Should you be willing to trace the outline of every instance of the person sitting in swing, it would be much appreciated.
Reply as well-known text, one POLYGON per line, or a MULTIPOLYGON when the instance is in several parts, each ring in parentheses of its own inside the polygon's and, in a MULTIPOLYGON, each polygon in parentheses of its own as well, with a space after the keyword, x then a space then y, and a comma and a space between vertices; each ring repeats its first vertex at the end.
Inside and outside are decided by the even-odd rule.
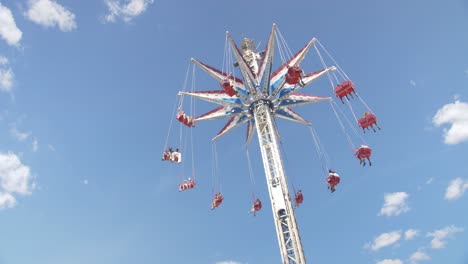
POLYGON ((252 208, 249 212, 249 213, 253 213, 254 216, 256 216, 256 212, 260 210, 261 210, 262 206, 262 204, 261 200, 257 198, 254 202, 252 208))
POLYGON ((181 153, 180 153, 178 148, 177 147, 175 151, 172 151, 170 158, 171 161, 176 163, 180 163, 181 161, 181 157, 182 159, 181 153))
POLYGON ((212 210, 221 205, 222 202, 224 198, 223 197, 219 191, 217 194, 216 192, 215 198, 212 200, 211 209, 212 210))
POLYGON ((176 117, 177 120, 182 123, 189 127, 194 127, 194 122, 193 117, 188 116, 182 109, 179 109, 177 114, 176 117))
POLYGON ((163 152, 163 156, 162 159, 163 161, 167 161, 172 160, 172 156, 173 152, 172 147, 168 147, 170 148, 168 150, 163 152))
POLYGON ((286 83, 293 85, 299 84, 301 86, 305 86, 305 84, 302 79, 303 72, 299 66, 291 66, 293 67, 287 66, 288 70, 287 69, 286 79, 286 83))
POLYGON ((179 191, 183 191, 194 188, 195 186, 195 182, 190 178, 187 179, 189 180, 184 180, 184 182, 183 183, 179 185, 179 191))
POLYGON ((372 164, 370 158, 370 157, 372 153, 372 149, 369 147, 365 145, 361 145, 360 147, 356 149, 355 156, 360 160, 360 164, 364 166, 366 165, 366 158, 369 162, 369 166, 373 165, 372 164))
POLYGON ((340 178, 338 174, 334 171, 330 169, 329 172, 328 176, 326 180, 328 185, 328 189, 330 189, 332 193, 335 192, 335 186, 339 184, 340 180, 340 178))
POLYGON ((303 203, 303 200, 304 198, 301 190, 299 190, 295 195, 295 205, 296 207, 303 203))

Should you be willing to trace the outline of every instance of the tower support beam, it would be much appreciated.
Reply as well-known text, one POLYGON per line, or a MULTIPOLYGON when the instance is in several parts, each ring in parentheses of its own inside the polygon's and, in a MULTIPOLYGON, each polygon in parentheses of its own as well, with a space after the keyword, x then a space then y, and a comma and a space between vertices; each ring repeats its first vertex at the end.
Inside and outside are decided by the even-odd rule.
POLYGON ((271 102, 267 100, 260 100, 253 103, 251 109, 254 116, 264 166, 273 215, 275 222, 277 236, 282 257, 282 264, 304 264, 305 260, 300 237, 296 221, 294 210, 292 206, 291 199, 278 144, 278 134, 271 108, 271 102))

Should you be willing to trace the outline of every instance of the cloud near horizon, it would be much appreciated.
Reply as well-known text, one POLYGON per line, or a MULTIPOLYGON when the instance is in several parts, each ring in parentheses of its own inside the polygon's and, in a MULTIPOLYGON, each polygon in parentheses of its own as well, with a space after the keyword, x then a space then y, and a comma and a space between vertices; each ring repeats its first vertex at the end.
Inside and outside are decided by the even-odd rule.
POLYGON ((382 260, 376 263, 377 264, 403 264, 403 262, 399 259, 385 259, 383 260, 382 260))

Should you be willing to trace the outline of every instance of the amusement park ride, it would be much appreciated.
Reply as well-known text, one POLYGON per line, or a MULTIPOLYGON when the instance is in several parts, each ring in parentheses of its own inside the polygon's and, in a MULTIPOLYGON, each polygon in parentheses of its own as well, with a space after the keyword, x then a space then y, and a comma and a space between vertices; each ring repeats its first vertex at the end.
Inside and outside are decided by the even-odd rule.
MULTIPOLYGON (((334 61, 334 66, 327 67, 317 46, 324 47, 314 38, 295 54, 285 59, 285 52, 279 49, 283 63, 275 72, 272 68, 276 38, 281 45, 282 36, 274 23, 264 51, 258 53, 252 39, 244 38, 240 48, 235 44, 231 36, 227 33, 228 48, 232 51, 235 61, 229 64, 238 68, 242 78, 235 77, 233 69, 219 70, 193 59, 191 61, 219 82, 221 89, 209 91, 179 91, 180 97, 189 96, 220 105, 219 107, 196 118, 184 112, 180 103, 176 118, 179 122, 192 129, 199 121, 226 118, 230 119, 213 140, 213 141, 243 124, 247 124, 247 145, 256 130, 258 137, 278 240, 283 263, 306 263, 291 196, 280 151, 279 135, 275 121, 277 117, 311 126, 309 122, 291 109, 293 107, 320 102, 329 101, 345 133, 343 118, 351 124, 342 111, 336 111, 337 105, 332 98, 297 93, 318 78, 328 75, 334 93, 344 104, 348 104, 358 126, 365 130, 371 128, 375 131, 374 125, 379 129, 376 117, 357 93, 354 84, 334 61), (306 55, 313 46, 325 68, 305 75, 300 66, 306 55), (367 109, 363 117, 358 120, 351 107, 349 97, 360 99, 367 109)), ((365 165, 366 159, 370 162, 371 150, 360 135, 363 144, 359 147, 355 147, 349 135, 346 135, 356 157, 365 165)), ((167 139, 163 155, 163 160, 179 163, 183 160, 180 150, 167 149, 167 139)), ((333 193, 340 180, 338 174, 330 169, 324 172, 328 175, 326 182, 333 193)), ((179 190, 183 191, 195 188, 195 181, 194 177, 180 183, 179 190)), ((217 191, 212 202, 212 209, 221 205, 223 198, 221 192, 217 191)), ((302 203, 304 198, 301 191, 294 191, 294 201, 296 206, 302 203)), ((251 210, 254 214, 262 208, 261 200, 255 199, 251 210)), ((353 132, 358 133, 354 127, 353 132)))

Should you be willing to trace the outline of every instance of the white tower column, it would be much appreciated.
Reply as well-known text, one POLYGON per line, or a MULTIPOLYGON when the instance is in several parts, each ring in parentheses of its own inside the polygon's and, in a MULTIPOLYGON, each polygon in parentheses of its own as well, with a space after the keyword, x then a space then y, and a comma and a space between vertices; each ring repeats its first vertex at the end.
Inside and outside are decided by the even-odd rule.
POLYGON ((266 177, 273 213, 279 245, 281 252, 283 264, 305 264, 305 259, 299 233, 286 179, 278 144, 277 131, 271 112, 271 102, 268 100, 261 100, 254 102, 251 106, 251 111, 254 116, 266 177))

